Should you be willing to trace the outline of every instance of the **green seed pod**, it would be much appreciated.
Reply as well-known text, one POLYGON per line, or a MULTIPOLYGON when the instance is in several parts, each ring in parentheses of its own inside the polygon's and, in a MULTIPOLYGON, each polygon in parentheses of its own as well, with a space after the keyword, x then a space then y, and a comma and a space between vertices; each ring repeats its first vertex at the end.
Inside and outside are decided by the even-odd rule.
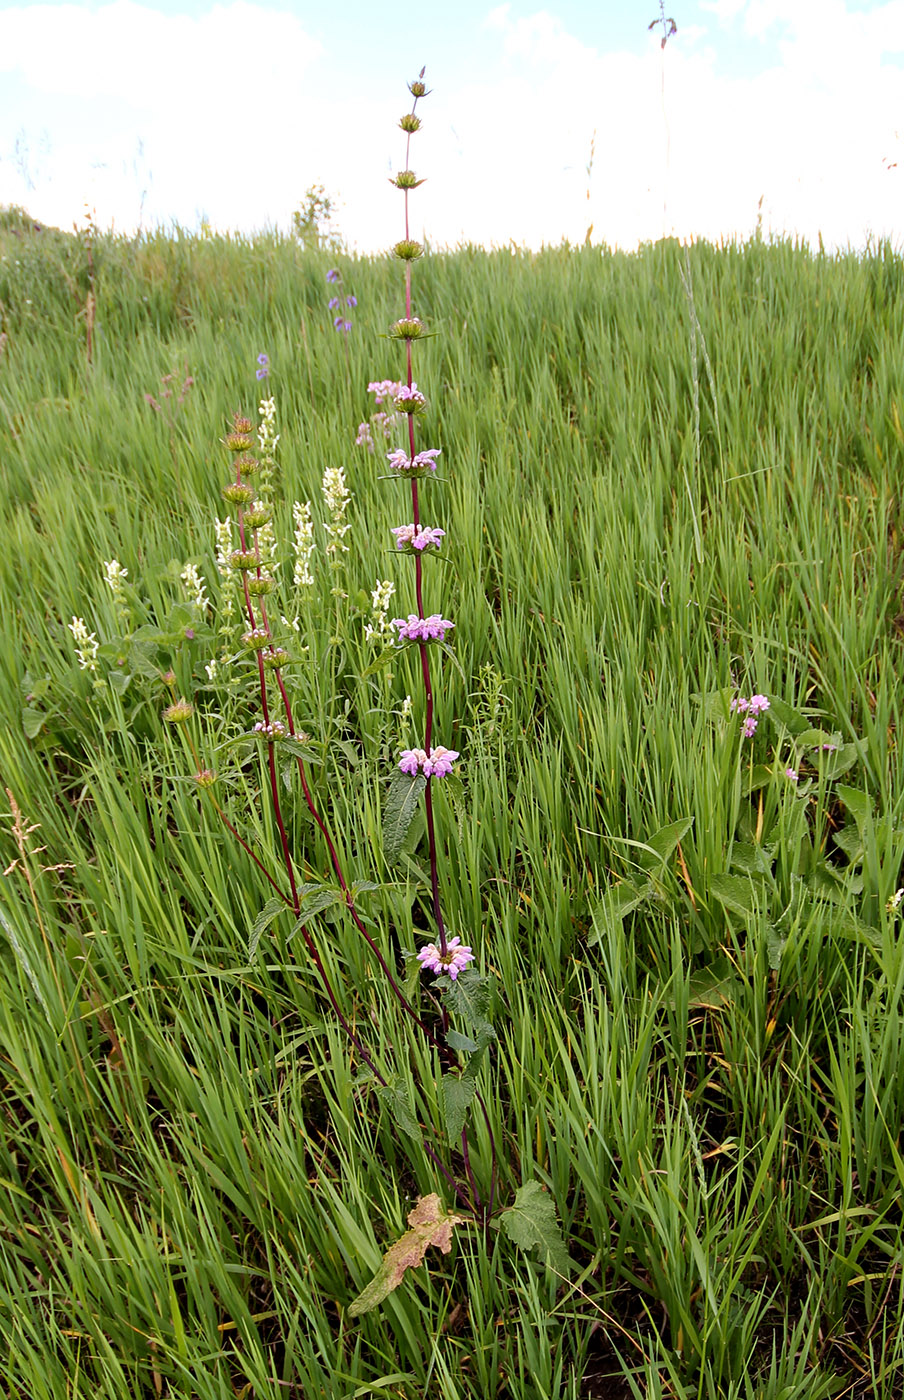
POLYGON ((402 130, 408 133, 413 133, 419 130, 421 126, 421 122, 419 118, 412 113, 406 113, 400 120, 399 125, 402 130))
POLYGON ((258 568, 259 561, 257 551, 251 550, 238 550, 232 552, 229 556, 229 563, 232 568, 239 571, 246 571, 258 568))
POLYGON ((223 498, 232 504, 239 505, 245 505, 250 503, 253 498, 253 489, 249 486, 244 484, 232 482, 222 489, 223 498))
POLYGON ((193 706, 182 697, 180 700, 172 704, 165 709, 163 713, 163 717, 166 722, 173 724, 184 723, 193 715, 193 706))
POLYGON ((261 628, 254 628, 242 634, 242 642, 250 651, 260 651, 270 644, 270 637, 267 631, 261 628))
POLYGON ((414 172, 409 170, 398 173, 390 183, 401 189, 413 189, 424 183, 424 179, 418 180, 414 172))
POLYGON ((253 596, 260 596, 268 594, 272 591, 275 585, 272 577, 266 575, 259 577, 252 577, 247 580, 249 594, 253 596))
MULTIPOLYGON (((245 512, 243 518, 243 522, 249 529, 257 529, 269 522, 272 517, 272 508, 268 505, 259 501, 254 503, 253 507, 245 512)), ((250 491, 251 487, 245 488, 250 491)))
POLYGON ((392 252, 399 258, 408 261, 416 260, 422 256, 424 250, 421 244, 413 240, 403 240, 394 245, 392 252))
POLYGON ((262 659, 264 664, 268 669, 275 670, 285 666, 290 660, 289 653, 283 648, 275 647, 263 655, 262 659))
POLYGON ((402 318, 389 327, 389 337, 407 340, 414 340, 422 337, 424 333, 423 326, 419 318, 402 318))

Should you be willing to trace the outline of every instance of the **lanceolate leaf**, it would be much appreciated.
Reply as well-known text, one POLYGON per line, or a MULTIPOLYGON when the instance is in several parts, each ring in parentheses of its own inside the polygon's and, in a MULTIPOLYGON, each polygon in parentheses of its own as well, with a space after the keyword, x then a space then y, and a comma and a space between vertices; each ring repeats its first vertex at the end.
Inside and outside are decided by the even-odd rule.
POLYGON ((531 1180, 516 1191, 514 1204, 501 1216, 501 1224, 512 1241, 523 1250, 537 1249, 541 1258, 562 1274, 568 1275, 570 1262, 558 1222, 553 1198, 536 1182, 531 1180))
POLYGON ((408 1217, 409 1230, 386 1252, 380 1269, 373 1279, 348 1308, 349 1316, 356 1317, 377 1307, 402 1281, 407 1270, 421 1266, 428 1246, 435 1246, 445 1253, 450 1252, 452 1231, 465 1218, 447 1211, 435 1193, 420 1198, 408 1217))
POLYGON ((386 801, 383 836, 384 856, 388 862, 393 863, 398 859, 410 826, 417 811, 418 801, 426 786, 427 780, 421 772, 410 776, 398 770, 393 775, 386 801))
POLYGON ((251 961, 255 956, 262 935, 283 909, 288 908, 281 898, 273 897, 267 903, 255 919, 248 945, 248 960, 251 961))

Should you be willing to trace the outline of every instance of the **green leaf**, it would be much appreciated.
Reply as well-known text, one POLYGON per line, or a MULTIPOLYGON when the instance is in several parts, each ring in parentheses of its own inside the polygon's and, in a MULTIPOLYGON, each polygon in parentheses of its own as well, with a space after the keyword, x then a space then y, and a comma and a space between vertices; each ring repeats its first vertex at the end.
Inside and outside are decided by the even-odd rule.
POLYGON ((377 1086, 376 1091, 378 1097, 386 1106, 398 1128, 419 1144, 423 1141, 422 1131, 412 1109, 406 1086, 396 1079, 387 1084, 377 1086))
POLYGON ((383 834, 384 855, 388 863, 394 863, 401 853, 408 831, 417 812, 419 799, 425 788, 427 780, 422 773, 409 775, 396 770, 391 781, 386 801, 383 834))
POLYGON ((772 925, 768 925, 766 930, 767 957, 770 970, 778 972, 780 968, 782 955, 786 942, 772 925))
POLYGON ((872 801, 868 795, 859 790, 844 784, 839 784, 834 791, 856 822, 858 830, 862 836, 872 814, 872 801))
POLYGON ((293 933, 298 932, 303 924, 307 923, 311 918, 339 902, 344 902, 344 896, 342 892, 334 887, 317 884, 305 884, 298 889, 300 901, 296 924, 293 933))
POLYGON ((408 1269, 419 1267, 429 1246, 438 1247, 443 1254, 450 1253, 452 1230, 465 1218, 446 1210, 436 1193, 420 1198, 408 1217, 409 1229, 385 1254, 379 1271, 348 1308, 349 1317, 357 1317, 375 1308, 395 1289, 400 1285, 408 1269))
POLYGON ((23 709, 22 716, 23 728, 26 736, 30 739, 37 737, 48 718, 47 713, 32 706, 27 706, 23 709))
POLYGON ((438 648, 449 660, 458 674, 463 683, 467 685, 468 679, 456 655, 451 646, 447 643, 438 643, 438 648))
POLYGON ((288 907, 282 898, 274 896, 267 903, 255 919, 248 945, 247 955, 249 962, 254 958, 261 938, 263 934, 281 912, 288 907))
POLYGON ((588 940, 588 946, 592 946, 599 942, 608 926, 613 923, 620 924, 626 915, 655 893, 653 884, 649 880, 642 884, 626 880, 611 887, 604 892, 593 912, 593 932, 588 940))
POLYGON ((724 874, 712 875, 709 884, 710 891, 726 909, 747 919, 752 919, 756 917, 758 906, 756 895, 756 888, 753 878, 724 874))
POLYGON ((688 983, 688 1007, 693 1008, 703 1008, 715 1010, 721 1010, 730 1005, 741 987, 741 983, 734 970, 726 958, 719 958, 710 966, 699 971, 691 976, 688 983))
POLYGON ((450 1144, 456 1144, 461 1136, 468 1110, 476 1091, 476 1080, 470 1076, 457 1077, 445 1074, 442 1079, 442 1088, 445 1122, 450 1144))
POLYGON ((501 1224, 512 1242, 524 1250, 537 1249, 542 1260, 550 1264, 560 1273, 567 1276, 570 1270, 570 1263, 556 1215, 555 1204, 551 1196, 534 1180, 520 1187, 516 1193, 514 1204, 501 1215, 501 1224))
POLYGON ((790 705, 778 698, 772 697, 769 712, 773 719, 783 725, 792 735, 796 736, 811 730, 811 724, 809 720, 790 705))
POLYGON ((446 1036, 447 1044, 453 1049, 460 1052, 469 1054, 478 1051, 478 1045, 476 1041, 454 1030, 449 1030, 446 1036))
POLYGON ((280 750, 313 765, 320 765, 323 761, 313 750, 293 736, 286 736, 278 740, 280 750))
POLYGON ((648 838, 647 844, 655 854, 645 851, 641 853, 638 859, 641 867, 649 871, 661 869, 672 855, 693 824, 694 817, 687 817, 665 825, 648 838))
POLYGON ((761 764, 756 764, 750 771, 745 773, 743 788, 745 796, 768 786, 772 779, 773 771, 771 767, 761 764))
POLYGON ((462 971, 454 981, 445 975, 436 980, 444 991, 444 1000, 449 1010, 474 1032, 479 1043, 482 1036, 492 1038, 496 1035, 490 1023, 492 982, 472 968, 462 971))
POLYGON ((757 843, 736 842, 732 848, 731 865, 733 870, 737 870, 747 874, 759 874, 771 878, 772 865, 776 849, 774 844, 764 846, 757 843))

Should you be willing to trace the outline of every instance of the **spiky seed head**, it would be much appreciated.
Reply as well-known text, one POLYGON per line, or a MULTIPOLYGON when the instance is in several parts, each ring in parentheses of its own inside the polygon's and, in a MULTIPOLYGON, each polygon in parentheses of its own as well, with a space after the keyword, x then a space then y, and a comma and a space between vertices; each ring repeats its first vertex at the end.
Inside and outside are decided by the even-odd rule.
POLYGON ((275 647, 263 654, 262 660, 267 669, 276 670, 288 664, 290 657, 288 651, 280 647, 275 647))
POLYGON ((413 240, 403 240, 394 245, 392 252, 399 258, 408 261, 416 260, 422 256, 424 250, 421 244, 413 240))
MULTIPOLYGON (((257 501, 252 508, 246 511, 243 518, 245 525, 251 529, 257 529, 266 524, 271 520, 273 512, 272 507, 263 502, 257 501)), ((250 491, 251 487, 245 488, 250 491)))
POLYGON ((223 488, 222 495, 229 503, 237 505, 245 505, 251 502, 254 494, 251 486, 240 483, 231 482, 223 488))
POLYGON ((246 433, 234 432, 227 433, 224 439, 224 443, 228 450, 232 452, 242 452, 249 448, 252 444, 252 439, 250 435, 246 433))
POLYGON ((422 337, 424 333, 424 328, 419 318, 414 317, 401 319, 389 327, 389 337, 407 340, 414 340, 422 337))
POLYGON ((259 461, 248 453, 244 453, 235 460, 235 464, 242 476, 248 476, 252 475, 258 471, 260 466, 259 461))
POLYGON ((164 720, 169 723, 174 724, 184 723, 190 719, 193 713, 193 706, 183 698, 181 698, 169 706, 164 710, 163 715, 164 720))
POLYGON ((274 579, 269 576, 265 575, 260 577, 252 577, 247 580, 249 594, 256 596, 260 596, 268 594, 274 589, 274 579))
POLYGON ((399 125, 402 130, 410 134, 419 130, 421 126, 421 120, 413 113, 405 113, 400 120, 399 125))
POLYGON ((409 169, 398 173, 390 183, 401 189, 413 189, 424 183, 424 179, 418 180, 415 173, 409 169))
POLYGON ((240 571, 247 571, 257 568, 259 562, 257 552, 253 550, 235 550, 228 557, 228 562, 233 569, 240 571))

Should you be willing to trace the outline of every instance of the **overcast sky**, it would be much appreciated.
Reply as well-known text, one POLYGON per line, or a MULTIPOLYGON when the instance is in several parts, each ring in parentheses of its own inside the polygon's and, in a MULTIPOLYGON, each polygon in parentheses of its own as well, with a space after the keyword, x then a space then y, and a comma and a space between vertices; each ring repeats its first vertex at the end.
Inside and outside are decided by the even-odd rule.
POLYGON ((418 105, 425 127, 413 140, 412 166, 428 180, 413 198, 416 237, 424 231, 433 244, 582 241, 591 223, 594 240, 626 248, 664 235, 749 236, 761 205, 763 230, 860 248, 870 234, 904 241, 904 0, 667 0, 678 29, 662 50, 658 0, 552 0, 547 9, 525 0, 495 6, 473 0, 380 7, 371 0, 273 0, 210 4, 203 0, 88 0, 88 4, 0 2, 0 203, 21 203, 39 220, 70 228, 92 206, 100 224, 126 231, 174 222, 196 229, 203 217, 219 229, 287 228, 308 186, 321 182, 338 204, 338 227, 352 248, 377 251, 398 239, 401 197, 385 179, 402 164, 405 140, 396 123, 410 103, 405 84, 426 63, 431 95, 418 105))

